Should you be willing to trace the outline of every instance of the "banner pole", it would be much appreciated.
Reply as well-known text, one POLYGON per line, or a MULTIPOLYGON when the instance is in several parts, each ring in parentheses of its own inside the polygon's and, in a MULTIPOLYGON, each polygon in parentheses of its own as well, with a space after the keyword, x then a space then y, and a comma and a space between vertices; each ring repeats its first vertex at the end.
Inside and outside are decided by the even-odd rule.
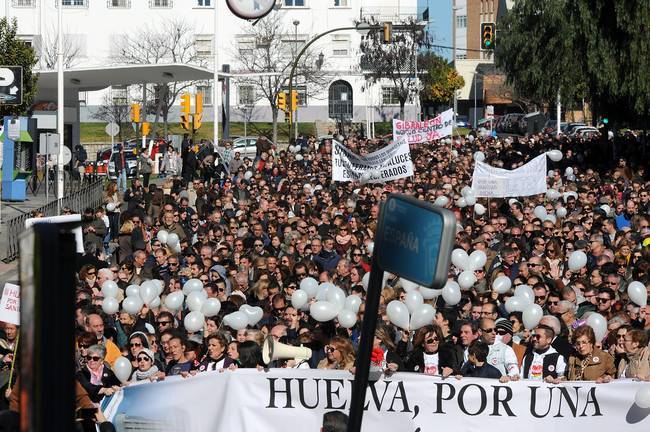
POLYGON ((20 337, 19 333, 16 338, 16 343, 14 349, 9 379, 7 388, 9 389, 11 388, 14 370, 14 366, 16 361, 16 355, 20 337))

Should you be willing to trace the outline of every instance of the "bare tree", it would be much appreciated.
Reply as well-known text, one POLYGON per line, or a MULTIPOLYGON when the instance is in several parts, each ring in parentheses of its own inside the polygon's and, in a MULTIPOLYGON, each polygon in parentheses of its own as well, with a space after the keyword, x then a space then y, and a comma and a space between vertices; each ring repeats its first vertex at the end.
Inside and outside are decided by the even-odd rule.
POLYGON ((412 18, 400 23, 393 23, 393 38, 388 44, 383 39, 383 28, 374 18, 370 18, 369 23, 373 27, 362 41, 360 48, 362 53, 361 62, 361 68, 366 80, 367 84, 371 85, 380 82, 389 82, 392 86, 395 97, 399 100, 400 108, 400 119, 404 119, 405 107, 406 102, 413 100, 418 90, 415 77, 416 56, 421 47, 427 43, 426 35, 421 24, 412 18))
MULTIPOLYGON (((195 46, 194 27, 181 19, 174 18, 155 26, 144 26, 134 33, 123 36, 116 54, 112 57, 114 62, 124 64, 167 64, 174 63, 206 66, 208 60, 198 53, 195 46)), ((169 113, 179 95, 199 83, 194 81, 187 82, 155 83, 151 92, 154 101, 153 105, 147 102, 147 112, 156 114, 155 124, 162 116, 164 127, 163 135, 167 135, 169 113)))
POLYGON ((119 141, 124 141, 125 136, 125 132, 130 126, 130 109, 127 103, 113 98, 112 94, 106 94, 103 99, 102 105, 99 106, 97 110, 92 115, 93 119, 101 120, 110 123, 116 123, 120 128, 118 135, 119 141))
MULTIPOLYGON (((273 131, 273 141, 277 142, 279 108, 277 104, 278 94, 285 90, 289 84, 288 79, 295 57, 301 48, 295 45, 305 44, 300 41, 296 44, 294 32, 285 26, 282 17, 282 11, 267 16, 259 21, 253 26, 248 27, 245 33, 239 36, 237 50, 233 57, 238 58, 237 70, 241 72, 256 73, 266 72, 277 73, 277 75, 238 80, 240 83, 252 85, 256 91, 256 98, 268 101, 272 113, 273 131)), ((307 97, 312 97, 320 93, 327 84, 327 80, 324 73, 316 65, 317 56, 309 48, 301 57, 295 75, 295 80, 301 91, 307 97)))
MULTIPOLYGON (((53 27, 43 34, 40 41, 40 51, 39 68, 43 70, 53 70, 57 66, 58 58, 57 54, 58 32, 53 27)), ((76 35, 68 34, 64 34, 63 39, 63 55, 64 59, 63 63, 65 68, 70 68, 78 64, 78 60, 82 53, 83 49, 80 39, 76 35)))

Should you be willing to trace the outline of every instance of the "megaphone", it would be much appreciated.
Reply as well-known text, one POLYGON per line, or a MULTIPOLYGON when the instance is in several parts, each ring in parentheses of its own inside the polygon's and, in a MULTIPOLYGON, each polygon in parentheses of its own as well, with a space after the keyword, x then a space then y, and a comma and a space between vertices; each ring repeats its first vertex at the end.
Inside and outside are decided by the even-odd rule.
POLYGON ((286 359, 307 360, 311 358, 312 354, 312 349, 305 347, 297 347, 285 344, 275 341, 272 336, 268 336, 265 340, 262 349, 262 358, 265 365, 269 365, 273 360, 286 359))

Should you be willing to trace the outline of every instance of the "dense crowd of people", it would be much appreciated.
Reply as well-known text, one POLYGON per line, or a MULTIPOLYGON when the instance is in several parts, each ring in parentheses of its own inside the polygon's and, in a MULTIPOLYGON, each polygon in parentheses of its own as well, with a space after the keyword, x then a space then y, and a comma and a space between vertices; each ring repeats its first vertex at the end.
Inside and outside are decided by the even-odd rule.
MULTIPOLYGON (((220 370, 234 373, 239 368, 263 368, 262 346, 267 336, 284 344, 309 346, 313 355, 308 359, 277 359, 270 367, 354 370, 365 307, 363 303, 381 202, 391 193, 401 193, 434 203, 440 196, 457 218, 456 247, 469 252, 480 250, 488 257, 483 267, 473 270, 476 281, 455 304, 447 304, 441 295, 423 301, 435 307, 435 318, 419 329, 403 329, 392 323, 385 308, 392 300, 404 301, 413 286, 391 274, 384 280, 372 361, 385 372, 410 372, 445 376, 543 380, 556 383, 565 380, 590 380, 605 382, 619 378, 650 380, 647 306, 631 302, 626 288, 637 280, 650 292, 650 205, 646 150, 641 138, 629 133, 621 136, 586 139, 540 135, 519 138, 461 137, 410 146, 415 176, 383 184, 340 183, 331 181, 331 141, 300 137, 285 150, 273 149, 261 139, 256 158, 242 158, 228 143, 215 154, 185 141, 181 150, 182 168, 146 185, 136 177, 122 194, 114 181, 108 183, 102 208, 84 210, 84 254, 79 257, 76 306, 78 380, 94 404, 130 382, 220 370), (558 162, 549 161, 548 185, 559 194, 480 200, 486 212, 458 206, 463 188, 471 184, 474 152, 481 151, 489 164, 511 170, 549 150, 560 150, 564 157, 558 162), (347 296, 357 296, 356 324, 345 326, 336 318, 321 322, 310 315, 309 306, 293 307, 292 296, 308 277, 340 287, 347 296), (186 328, 189 298, 179 309, 167 308, 167 297, 183 289, 189 279, 200 279, 204 297, 219 300, 220 312, 205 318, 200 330, 186 328), (534 328, 526 328, 520 311, 507 311, 506 302, 522 284, 530 287, 544 315, 534 328), (125 305, 134 287, 150 280, 161 281, 159 298, 145 303, 136 313, 125 305), (263 314, 254 326, 234 330, 223 318, 246 305, 261 308, 263 314), (106 314, 105 281, 116 282, 119 311, 106 314), (120 357, 128 358, 132 372, 124 383, 111 370, 120 357), (586 322, 592 314, 602 315, 608 325, 602 340, 586 322), (584 251, 588 263, 578 270, 570 270, 567 258, 575 251, 584 251), (495 279, 506 276, 512 287, 502 294, 493 288, 495 279), (540 218, 534 210, 543 206, 550 217, 540 218)), ((353 136, 341 140, 351 150, 364 156, 387 143, 353 136)), ((448 277, 454 281, 462 269, 451 266, 448 277)))

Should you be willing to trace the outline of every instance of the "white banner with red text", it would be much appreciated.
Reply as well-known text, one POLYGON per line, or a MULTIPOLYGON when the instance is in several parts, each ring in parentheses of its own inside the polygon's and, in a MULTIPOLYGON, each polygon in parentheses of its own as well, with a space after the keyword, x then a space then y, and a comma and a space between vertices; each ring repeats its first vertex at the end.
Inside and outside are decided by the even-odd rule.
POLYGON ((453 127, 453 110, 451 109, 444 112, 432 119, 421 121, 406 121, 393 119, 393 138, 397 140, 401 138, 406 140, 410 144, 414 144, 426 142, 452 135, 453 127))
MULTIPOLYGON (((629 432, 650 430, 650 409, 643 409, 633 404, 636 391, 649 383, 621 379, 604 385, 591 382, 568 382, 557 386, 535 381, 521 381, 502 384, 493 379, 446 379, 413 373, 398 373, 388 378, 381 379, 368 387, 362 431, 369 432, 387 431, 392 432, 444 430, 463 431, 524 430, 528 432, 596 431, 629 432)), ((349 412, 353 377, 348 371, 272 369, 268 372, 241 369, 233 371, 201 373, 189 378, 172 377, 160 382, 129 386, 102 402, 102 408, 108 419, 113 421, 118 432, 130 430, 159 430, 185 432, 246 431, 284 432, 288 430, 303 431, 320 431, 323 414, 330 411, 349 412)))
POLYGON ((362 156, 357 155, 338 141, 333 140, 332 151, 332 181, 366 181, 372 183, 380 183, 411 176, 415 173, 411 158, 409 144, 404 141, 395 142, 372 153, 362 156), (363 180, 364 173, 371 176, 363 180))
POLYGON ((493 167, 483 162, 476 162, 473 174, 472 185, 472 189, 476 197, 498 198, 528 196, 547 192, 547 184, 546 180, 547 170, 547 158, 546 154, 541 154, 524 165, 513 170, 509 170, 493 167))

